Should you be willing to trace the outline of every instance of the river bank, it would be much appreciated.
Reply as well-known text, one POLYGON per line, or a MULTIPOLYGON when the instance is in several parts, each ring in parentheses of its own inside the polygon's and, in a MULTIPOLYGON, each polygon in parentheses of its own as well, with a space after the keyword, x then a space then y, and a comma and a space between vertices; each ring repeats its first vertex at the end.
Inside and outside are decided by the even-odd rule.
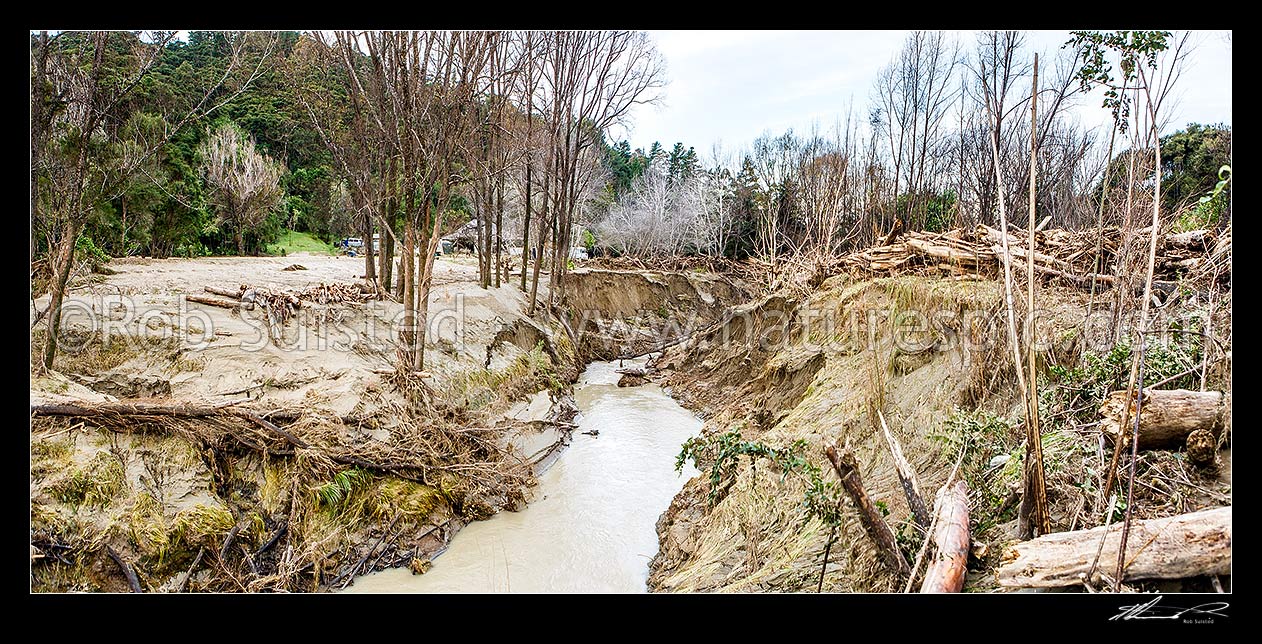
MULTIPOLYGON (((471 592, 565 592, 598 593, 647 592, 648 562, 657 552, 656 522, 676 492, 697 472, 690 465, 677 473, 673 466, 681 444, 700 430, 701 421, 681 407, 655 384, 618 388, 618 361, 590 363, 573 387, 579 413, 571 444, 551 467, 542 473, 526 507, 465 526, 423 576, 405 569, 391 569, 358 578, 346 592, 471 592)), ((641 366, 646 358, 624 362, 626 367, 641 366)))

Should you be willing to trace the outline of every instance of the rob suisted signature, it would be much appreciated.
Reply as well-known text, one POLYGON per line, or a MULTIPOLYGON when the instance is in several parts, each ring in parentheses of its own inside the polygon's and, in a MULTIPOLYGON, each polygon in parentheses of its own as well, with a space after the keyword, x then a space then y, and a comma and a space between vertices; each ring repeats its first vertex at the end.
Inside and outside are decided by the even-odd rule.
POLYGON ((1226 613, 1220 612, 1230 605, 1225 602, 1214 602, 1206 603, 1190 608, 1180 608, 1172 606, 1158 606, 1164 596, 1158 596, 1146 603, 1120 607, 1121 612, 1111 617, 1109 621, 1118 620, 1150 619, 1177 620, 1181 619, 1189 623, 1213 623, 1213 617, 1229 617, 1226 613))

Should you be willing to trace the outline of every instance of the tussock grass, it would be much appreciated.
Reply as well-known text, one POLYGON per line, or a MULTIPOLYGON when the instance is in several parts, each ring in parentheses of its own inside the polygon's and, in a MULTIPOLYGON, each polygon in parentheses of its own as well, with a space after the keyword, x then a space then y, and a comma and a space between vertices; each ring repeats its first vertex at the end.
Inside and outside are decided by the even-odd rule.
POLYGON ((174 517, 172 538, 184 545, 195 547, 219 548, 226 534, 236 524, 232 514, 226 507, 219 505, 200 505, 178 512, 174 517))
POLYGON ((474 370, 460 374, 438 389, 438 397, 451 405, 461 407, 468 411, 492 411, 487 408, 495 403, 507 404, 525 394, 544 389, 559 393, 565 385, 540 341, 531 351, 521 354, 506 368, 499 370, 474 370))
POLYGON ((75 506, 84 505, 101 508, 107 507, 117 494, 126 487, 124 464, 118 456, 106 450, 102 450, 85 465, 70 472, 68 476, 54 483, 50 490, 58 501, 75 506))
POLYGON ((136 496, 129 518, 128 530, 131 542, 142 555, 154 561, 156 566, 161 566, 165 561, 172 542, 171 535, 171 528, 166 521, 164 509, 160 501, 148 492, 142 492, 136 496))

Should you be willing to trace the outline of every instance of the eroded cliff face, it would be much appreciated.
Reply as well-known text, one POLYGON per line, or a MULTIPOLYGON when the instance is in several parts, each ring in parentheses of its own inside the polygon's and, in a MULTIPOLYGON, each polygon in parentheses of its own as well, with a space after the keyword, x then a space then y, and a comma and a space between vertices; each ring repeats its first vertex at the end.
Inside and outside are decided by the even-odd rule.
POLYGON ((691 335, 713 324, 733 304, 746 301, 749 297, 748 289, 739 280, 714 274, 691 271, 646 271, 578 269, 567 274, 564 288, 563 307, 578 338, 578 350, 585 360, 609 360, 639 355, 660 349, 663 345, 691 335))
MULTIPOLYGON (((959 281, 910 276, 855 281, 838 275, 796 301, 775 294, 731 309, 719 325, 667 350, 651 364, 662 370, 654 376, 678 399, 707 419, 702 434, 712 439, 729 432, 777 449, 804 443, 803 455, 832 481, 836 479, 823 454, 827 445, 846 446, 859 458, 864 487, 885 516, 909 562, 922 544, 876 414, 880 409, 917 476, 929 505, 964 451, 959 475, 970 484, 973 540, 990 546, 975 550, 968 578, 969 590, 994 588, 999 552, 1016 538, 1016 498, 1024 452, 1021 400, 1007 342, 1001 285, 991 281, 959 281)), ((806 507, 807 480, 764 457, 740 456, 712 488, 709 472, 714 460, 697 462, 702 474, 688 482, 658 521, 661 549, 650 565, 649 590, 671 592, 815 591, 823 575, 823 590, 865 592, 901 591, 902 582, 882 561, 844 494, 840 495, 842 510, 827 564, 823 557, 833 529, 806 507)), ((1058 531, 1087 526, 1083 480, 1093 482, 1102 467, 1096 437, 1079 430, 1059 404, 1058 381, 1043 382, 1047 412, 1043 444, 1052 521, 1058 531)), ((1079 291, 1047 287, 1041 295, 1038 358, 1043 366, 1076 365, 1089 348, 1080 333, 1087 295, 1079 291)), ((1230 450, 1226 450, 1221 468, 1184 473, 1219 496, 1230 490, 1230 450)), ((1187 488, 1190 507, 1221 505, 1221 499, 1187 488)), ((1168 496, 1156 495, 1143 501, 1149 513, 1171 512, 1168 496)), ((1170 464, 1181 459, 1171 452, 1152 461, 1170 464)))

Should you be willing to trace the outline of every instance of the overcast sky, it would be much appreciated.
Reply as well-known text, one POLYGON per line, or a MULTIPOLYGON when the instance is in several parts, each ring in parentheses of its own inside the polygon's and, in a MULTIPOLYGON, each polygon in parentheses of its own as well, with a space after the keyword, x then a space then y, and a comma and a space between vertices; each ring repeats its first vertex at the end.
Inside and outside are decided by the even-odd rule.
MULTIPOLYGON (((631 115, 631 146, 647 148, 656 140, 668 149, 676 140, 693 147, 704 157, 710 153, 712 144, 720 140, 727 151, 741 150, 766 130, 778 134, 790 127, 801 133, 817 120, 826 131, 839 116, 842 120, 853 100, 856 119, 866 120, 874 78, 900 50, 908 32, 898 31, 650 31, 666 61, 668 81, 662 106, 637 106, 631 115)), ((1193 49, 1167 109, 1171 119, 1164 135, 1190 122, 1231 124, 1231 32, 1197 31, 1189 39, 1193 49)), ((1042 66, 1070 36, 1067 31, 1027 31, 1027 52, 1039 51, 1042 66)), ((1111 119, 1098 91, 1079 100, 1073 112, 1087 126, 1106 125, 1111 119)), ((972 50, 976 32, 948 32, 948 38, 959 38, 965 52, 972 50)), ((1015 89, 1028 94, 1028 79, 1015 89)))

